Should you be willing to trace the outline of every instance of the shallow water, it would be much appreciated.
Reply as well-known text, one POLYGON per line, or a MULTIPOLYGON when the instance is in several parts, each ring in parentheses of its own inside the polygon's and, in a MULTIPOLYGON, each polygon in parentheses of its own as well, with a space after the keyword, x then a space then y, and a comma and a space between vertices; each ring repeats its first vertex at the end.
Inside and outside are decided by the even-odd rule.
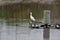
MULTIPOLYGON (((8 26, 7 26, 5 22, 3 22, 1 23, 0 21, 0 40, 44 40, 43 35, 43 29, 31 29, 28 27, 28 23, 19 23, 18 26, 10 26, 12 25, 8 26)), ((50 29, 50 36, 49 40, 60 40, 60 29, 50 29)), ((47 39, 46 38, 46 40, 47 40, 47 39)))

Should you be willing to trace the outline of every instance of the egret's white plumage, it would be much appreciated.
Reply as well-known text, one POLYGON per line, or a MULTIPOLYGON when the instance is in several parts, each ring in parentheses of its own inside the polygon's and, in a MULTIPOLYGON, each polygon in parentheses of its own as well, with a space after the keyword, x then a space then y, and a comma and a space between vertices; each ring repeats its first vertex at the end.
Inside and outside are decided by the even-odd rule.
POLYGON ((30 19, 33 21, 35 21, 35 19, 32 15, 32 12, 30 12, 30 19))

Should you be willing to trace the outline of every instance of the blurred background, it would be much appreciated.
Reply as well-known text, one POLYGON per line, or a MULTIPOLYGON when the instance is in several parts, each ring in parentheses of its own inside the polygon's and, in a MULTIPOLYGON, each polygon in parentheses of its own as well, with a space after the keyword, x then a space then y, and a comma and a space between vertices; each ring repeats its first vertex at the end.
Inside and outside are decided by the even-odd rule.
POLYGON ((29 14, 31 10, 33 14, 33 16, 37 19, 42 20, 43 16, 43 11, 46 10, 51 10, 51 16, 50 14, 51 18, 51 22, 55 22, 60 20, 60 16, 59 18, 60 14, 60 7, 59 9, 60 5, 60 1, 58 0, 0 0, 0 19, 6 19, 8 23, 8 20, 12 20, 10 19, 16 20, 13 22, 28 22, 29 20, 29 14))

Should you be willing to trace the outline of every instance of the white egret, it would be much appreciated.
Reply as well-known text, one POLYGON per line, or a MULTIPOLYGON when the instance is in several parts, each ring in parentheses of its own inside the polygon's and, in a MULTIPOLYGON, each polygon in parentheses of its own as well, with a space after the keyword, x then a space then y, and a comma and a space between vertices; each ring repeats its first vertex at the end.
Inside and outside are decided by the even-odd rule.
POLYGON ((30 12, 30 19, 31 21, 35 21, 35 19, 32 15, 32 12, 30 12))

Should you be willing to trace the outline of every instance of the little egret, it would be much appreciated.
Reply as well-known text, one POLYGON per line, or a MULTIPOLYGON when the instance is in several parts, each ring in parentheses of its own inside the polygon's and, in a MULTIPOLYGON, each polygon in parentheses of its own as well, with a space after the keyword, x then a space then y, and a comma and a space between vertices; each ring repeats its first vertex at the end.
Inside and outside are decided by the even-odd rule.
POLYGON ((32 12, 30 12, 30 19, 31 21, 35 21, 35 19, 32 15, 32 12))

